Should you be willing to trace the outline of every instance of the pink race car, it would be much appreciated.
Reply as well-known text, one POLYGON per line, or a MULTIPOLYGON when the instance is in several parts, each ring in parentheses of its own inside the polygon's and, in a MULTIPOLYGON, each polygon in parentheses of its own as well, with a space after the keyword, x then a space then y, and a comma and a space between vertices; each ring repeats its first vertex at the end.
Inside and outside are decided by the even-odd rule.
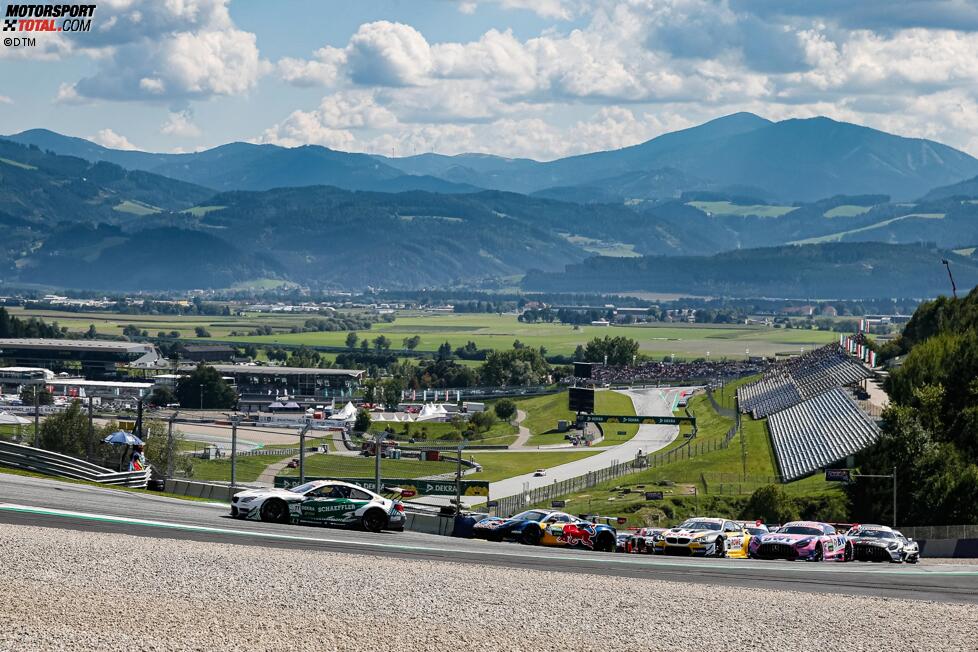
POLYGON ((774 532, 751 538, 749 546, 749 557, 759 559, 775 559, 821 561, 825 560, 840 561, 850 561, 853 557, 852 544, 830 524, 818 522, 797 521, 786 524, 774 532))

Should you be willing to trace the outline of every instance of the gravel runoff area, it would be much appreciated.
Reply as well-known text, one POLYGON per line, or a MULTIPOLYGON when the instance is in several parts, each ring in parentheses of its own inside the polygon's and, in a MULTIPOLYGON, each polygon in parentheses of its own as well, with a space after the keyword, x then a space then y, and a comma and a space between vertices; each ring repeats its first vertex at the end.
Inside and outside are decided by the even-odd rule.
POLYGON ((0 530, 0 650, 384 650, 581 650, 744 649, 810 650, 831 648, 851 650, 973 650, 978 632, 978 606, 716 587, 660 581, 582 575, 306 551, 296 551, 7 525, 0 530))

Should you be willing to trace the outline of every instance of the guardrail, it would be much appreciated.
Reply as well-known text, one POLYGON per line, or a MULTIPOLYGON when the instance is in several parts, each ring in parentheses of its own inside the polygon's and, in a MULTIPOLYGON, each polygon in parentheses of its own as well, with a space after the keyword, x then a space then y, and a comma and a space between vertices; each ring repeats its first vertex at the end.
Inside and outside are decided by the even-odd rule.
POLYGON ((0 442, 0 465, 31 471, 53 476, 90 481, 102 484, 131 487, 146 487, 150 478, 150 470, 127 472, 119 472, 76 458, 58 453, 19 444, 0 442))
POLYGON ((948 539, 978 539, 978 525, 947 525, 945 526, 923 526, 901 527, 900 530, 905 536, 919 540, 948 539))

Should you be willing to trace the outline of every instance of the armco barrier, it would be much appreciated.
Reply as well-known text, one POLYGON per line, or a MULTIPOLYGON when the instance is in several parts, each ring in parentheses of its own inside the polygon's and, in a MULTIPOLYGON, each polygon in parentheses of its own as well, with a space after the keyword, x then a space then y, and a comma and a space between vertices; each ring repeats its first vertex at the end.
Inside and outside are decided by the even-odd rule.
POLYGON ((146 487, 150 477, 150 469, 128 472, 119 472, 73 457, 54 452, 23 445, 0 441, 0 465, 31 471, 53 476, 90 481, 110 485, 133 487, 146 487))
POLYGON ((921 556, 925 558, 978 558, 978 539, 923 539, 917 541, 920 548, 921 556))
POLYGON ((454 527, 454 517, 446 517, 434 515, 411 513, 409 512, 405 514, 405 529, 418 532, 448 536, 452 534, 454 527))
POLYGON ((229 502, 234 494, 247 489, 247 487, 237 486, 233 488, 227 485, 205 483, 174 479, 166 479, 163 491, 176 495, 207 499, 222 502, 229 502))

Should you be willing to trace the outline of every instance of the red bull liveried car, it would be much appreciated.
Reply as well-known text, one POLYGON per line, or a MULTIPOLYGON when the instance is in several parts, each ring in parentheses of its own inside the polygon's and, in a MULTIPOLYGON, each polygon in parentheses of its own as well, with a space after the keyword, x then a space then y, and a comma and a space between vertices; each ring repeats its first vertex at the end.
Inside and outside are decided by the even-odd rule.
POLYGON ((508 518, 496 517, 486 517, 473 526, 473 536, 493 541, 514 540, 527 545, 559 546, 581 548, 615 553, 617 536, 614 528, 608 525, 595 523, 578 518, 562 512, 546 510, 529 510, 508 518))
POLYGON ((819 522, 797 521, 785 524, 775 532, 752 538, 749 547, 750 558, 819 561, 827 560, 834 561, 850 561, 853 557, 852 543, 831 524, 819 522))

